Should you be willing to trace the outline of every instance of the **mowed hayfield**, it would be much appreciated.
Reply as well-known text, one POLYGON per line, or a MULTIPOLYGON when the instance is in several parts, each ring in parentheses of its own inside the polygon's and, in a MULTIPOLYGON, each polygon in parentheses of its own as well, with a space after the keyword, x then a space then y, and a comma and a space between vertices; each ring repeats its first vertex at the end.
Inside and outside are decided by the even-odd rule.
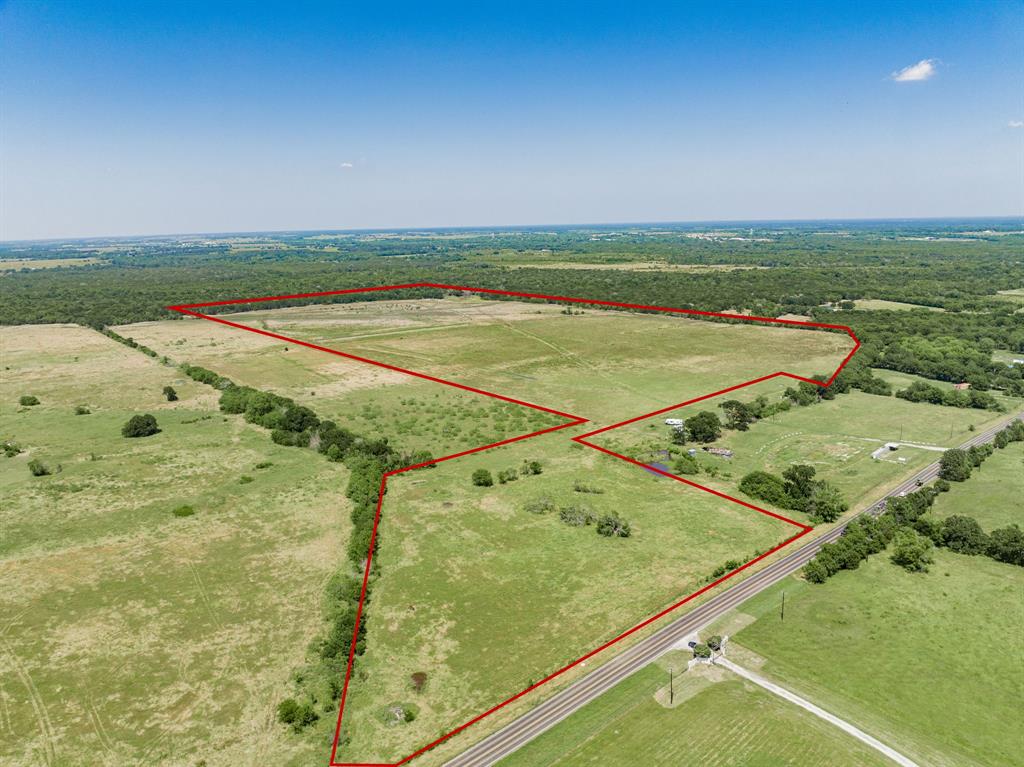
MULTIPOLYGON (((414 301, 387 301, 277 309, 227 315, 233 321, 571 413, 607 424, 778 370, 808 375, 833 370, 853 344, 847 335, 758 324, 724 324, 680 317, 583 308, 584 314, 564 315, 559 305, 487 300, 468 296, 414 301)), ((373 389, 375 394, 399 384, 411 385, 401 373, 352 362, 318 351, 288 347, 285 343, 201 319, 125 325, 117 330, 173 358, 213 367, 226 376, 304 400, 314 396, 318 408, 351 418, 350 396, 358 390, 373 389)))
MULTIPOLYGON (((705 471, 689 478, 733 495, 739 495, 738 482, 749 472, 760 470, 780 474, 793 463, 814 466, 818 478, 830 481, 840 489, 853 509, 876 501, 886 489, 939 458, 942 451, 906 446, 876 461, 871 454, 888 441, 898 441, 936 448, 952 447, 966 440, 973 432, 1008 416, 995 412, 945 407, 852 391, 830 400, 803 407, 794 406, 789 410, 751 424, 747 431, 724 430, 721 438, 710 445, 730 449, 735 454, 729 459, 703 453, 701 445, 687 444, 683 449, 695 448, 697 461, 705 471)), ((793 383, 788 379, 776 379, 678 409, 594 437, 597 443, 644 460, 657 459, 656 451, 670 447, 672 428, 663 424, 666 418, 685 419, 703 410, 713 411, 723 419, 720 403, 732 399, 748 402, 762 394, 772 402, 782 398, 784 389, 793 383)))
POLYGON ((1024 443, 1011 443, 1006 448, 996 451, 978 468, 974 469, 969 480, 962 483, 953 483, 951 490, 937 498, 930 514, 940 518, 957 515, 974 517, 987 532, 1013 524, 1024 527, 1024 443))
POLYGON ((724 767, 767 767, 771 766, 814 767, 825 764, 883 767, 892 763, 858 741, 807 712, 731 675, 723 669, 697 669, 681 673, 686 661, 665 659, 646 667, 497 764, 503 767, 633 767, 637 765, 720 765, 724 767), (674 705, 668 705, 668 666, 674 670, 674 705))
POLYGON ((735 642, 763 659, 762 673, 861 728, 921 764, 945 766, 983 765, 1003 767, 1024 764, 1024 725, 1019 714, 1024 685, 1024 569, 938 549, 929 573, 909 573, 891 563, 886 552, 872 557, 854 571, 843 571, 819 586, 792 577, 743 605, 742 611, 758 619, 734 635, 735 642), (785 592, 785 620, 780 614, 781 592, 785 592))
POLYGON ((303 661, 308 641, 321 630, 320 600, 326 576, 336 568, 349 526, 345 468, 298 450, 273 445, 265 431, 217 412, 215 391, 184 378, 180 372, 88 329, 67 325, 0 328, 4 367, 0 391, 0 436, 21 446, 22 454, 0 460, 0 583, 0 762, 6 765, 79 765, 310 764, 323 754, 277 725, 273 707, 290 691, 290 671, 303 661), (153 413, 162 431, 134 440, 121 437, 121 424, 136 413, 153 413), (53 473, 34 478, 27 465, 35 458, 53 473), (178 518, 171 511, 186 503, 196 514, 178 518), (36 395, 40 405, 19 407, 21 395, 36 395), (167 402, 161 389, 171 384, 180 400, 167 402), (92 412, 75 416, 78 404, 92 412))
POLYGON ((712 570, 732 558, 747 559, 799 532, 794 527, 568 441, 560 432, 392 479, 381 522, 380 572, 368 610, 368 650, 360 661, 345 709, 343 759, 357 761, 390 761, 403 756, 540 679, 711 580, 712 570), (560 519, 559 508, 582 506, 598 515, 616 511, 633 526, 629 539, 598 536, 593 525, 572 528, 560 519), (482 467, 496 473, 536 458, 541 460, 544 473, 485 488, 473 486, 470 473, 482 467), (415 722, 389 726, 384 711, 394 703, 416 708, 415 722), (547 498, 555 509, 533 514, 527 506, 547 498), (416 691, 411 680, 420 671, 427 676, 422 691, 416 691), (601 492, 576 492, 577 481, 601 492))

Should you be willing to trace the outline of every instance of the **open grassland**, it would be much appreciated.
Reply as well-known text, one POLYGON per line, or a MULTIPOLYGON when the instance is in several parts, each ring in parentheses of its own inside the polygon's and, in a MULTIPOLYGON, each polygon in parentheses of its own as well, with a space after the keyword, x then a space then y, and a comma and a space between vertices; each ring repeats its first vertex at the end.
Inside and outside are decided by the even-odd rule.
POLYGON ((1010 302, 1018 304, 1024 304, 1024 288, 1020 288, 1018 289, 999 291, 992 297, 998 300, 1010 302))
POLYGON ((707 582, 713 569, 732 558, 745 559, 797 533, 794 527, 569 442, 562 434, 553 434, 399 477, 390 486, 381 523, 380 576, 367 612, 369 641, 344 713, 345 759, 371 761, 397 759, 518 691, 707 582), (597 514, 617 511, 633 525, 631 538, 597 536, 594 526, 572 527, 561 521, 557 509, 572 505, 587 507, 597 514), (469 474, 481 467, 495 472, 538 458, 544 463, 543 473, 489 488, 473 487, 469 474), (415 706, 419 714, 412 723, 387 726, 384 710, 394 702, 415 706), (539 515, 525 509, 530 502, 548 498, 556 509, 539 515), (421 693, 414 690, 411 679, 419 671, 428 675, 421 693), (574 492, 577 480, 602 493, 574 492))
MULTIPOLYGON (((723 324, 673 316, 638 314, 581 307, 585 314, 565 315, 556 305, 486 300, 471 296, 433 300, 372 302, 239 313, 230 318, 241 323, 576 414, 604 423, 645 412, 780 369, 807 375, 834 369, 853 342, 842 334, 750 324, 723 324)), ((347 361, 321 352, 291 348, 282 355, 284 343, 199 319, 122 326, 116 330, 176 359, 213 367, 230 377, 300 399, 315 391, 316 404, 328 400, 341 413, 348 413, 347 398, 354 390, 410 384, 402 374, 347 361)))
MULTIPOLYGON (((793 527, 571 443, 565 431, 394 479, 384 505, 376 563, 381 567, 367 611, 367 649, 357 666, 345 710, 343 758, 361 760, 398 759, 709 581, 711 572, 730 560, 744 560, 796 533, 793 527), (571 505, 591 507, 595 513, 618 512, 634 526, 629 539, 596 536, 594 526, 570 527, 559 520, 558 509, 571 505), (484 490, 469 483, 473 469, 519 469, 524 460, 541 460, 544 473, 484 490), (416 711, 415 721, 398 724, 388 720, 397 705, 416 711), (555 510, 533 515, 523 507, 544 497, 555 510), (603 493, 574 493, 575 480, 599 487, 603 493), (417 692, 412 677, 421 671, 427 676, 417 692)), ((578 414, 605 424, 783 368, 806 375, 833 370, 852 343, 845 335, 588 309, 569 316, 558 306, 463 297, 263 310, 230 315, 233 321, 578 414)), ((386 370, 206 321, 186 320, 124 326, 116 331, 177 360, 206 366, 241 383, 272 390, 313 407, 317 413, 368 434, 389 436, 399 448, 426 447, 437 455, 537 429, 561 421, 386 370)))
POLYGON ((686 660, 675 664, 675 706, 668 707, 667 672, 665 660, 644 668, 498 764, 504 767, 631 767, 635 765, 719 765, 726 767, 785 765, 792 767, 817 767, 824 764, 882 767, 890 763, 851 737, 801 709, 719 670, 697 669, 678 675, 686 660), (688 676, 720 673, 719 681, 689 680, 688 676))
POLYGON ((0 764, 95 765, 205 764, 311 764, 323 753, 288 733, 275 722, 273 706, 290 689, 289 674, 302 660, 307 642, 320 628, 319 601, 326 575, 335 568, 349 525, 344 492, 346 470, 303 451, 275 446, 264 431, 216 411, 216 393, 181 376, 179 372, 90 330, 72 326, 24 326, 0 330, 4 353, 0 400, 0 435, 21 445, 22 454, 0 460, 0 583, 0 764), (162 432, 146 438, 123 439, 120 425, 137 412, 155 414, 162 432), (33 478, 26 466, 32 458, 48 465, 52 475, 33 478), (181 399, 168 403, 161 393, 165 385, 173 385, 181 399), (184 503, 194 507, 194 516, 176 517, 171 511, 184 503), (20 395, 37 395, 40 405, 19 408, 20 395), (87 406, 90 414, 74 415, 77 405, 87 406))
POLYGON ((58 268, 62 267, 81 266, 103 263, 100 259, 93 257, 79 257, 75 258, 53 259, 0 259, 0 272, 58 268))
POLYGON ((974 469, 970 479, 962 483, 953 483, 950 492, 940 495, 936 500, 930 514, 943 518, 956 514, 974 517, 987 532, 1014 523, 1024 528, 1024 443, 1012 443, 1003 449, 995 451, 980 467, 974 469))
POLYGON ((880 299, 863 299, 855 301, 855 308, 858 310, 878 310, 901 311, 923 310, 932 311, 943 311, 942 307, 934 307, 880 299))
MULTIPOLYGON (((780 474, 791 464, 807 464, 815 467, 818 477, 836 485, 855 509, 858 503, 872 503, 883 490, 939 458, 941 452, 906 446, 878 461, 871 454, 889 440, 938 447, 951 447, 970 437, 972 425, 977 430, 1006 415, 992 412, 944 407, 853 391, 806 407, 797 406, 752 424, 746 433, 727 429, 713 445, 735 451, 729 460, 701 452, 701 445, 686 445, 698 449, 697 459, 705 471, 689 478, 732 494, 738 494, 738 481, 747 473, 758 470, 780 474)), ((720 403, 732 399, 748 402, 762 394, 772 401, 781 400, 783 390, 793 382, 785 379, 770 381, 660 415, 595 437, 599 443, 645 460, 659 460, 656 451, 670 446, 672 429, 663 423, 666 418, 687 418, 704 409, 721 414, 720 403)))
POLYGON ((861 728, 920 763, 940 766, 987 765, 1003 767, 1024 764, 1024 727, 1018 712, 1024 688, 1024 571, 983 557, 969 557, 938 549, 930 573, 912 574, 890 563, 885 553, 872 557, 856 571, 842 571, 821 586, 791 578, 744 604, 742 610, 758 619, 735 636, 735 641, 765 659, 761 672, 861 728), (781 592, 786 594, 785 619, 780 619, 781 592))

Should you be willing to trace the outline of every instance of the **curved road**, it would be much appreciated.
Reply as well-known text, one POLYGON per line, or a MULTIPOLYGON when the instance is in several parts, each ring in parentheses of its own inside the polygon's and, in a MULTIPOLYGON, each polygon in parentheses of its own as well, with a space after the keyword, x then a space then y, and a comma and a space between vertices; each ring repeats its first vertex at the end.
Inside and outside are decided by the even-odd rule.
MULTIPOLYGON (((884 510, 884 497, 837 527, 798 548, 763 569, 721 592, 716 596, 666 625, 653 634, 575 682, 496 732, 486 737, 446 763, 446 767, 489 767, 552 727, 670 649, 683 638, 707 625, 748 599, 796 571, 813 558, 822 545, 835 540, 842 535, 848 523, 864 513, 878 514, 884 510)), ((913 491, 922 483, 936 479, 940 467, 937 460, 892 490, 886 498, 913 491)), ((1015 419, 1024 418, 1024 414, 1018 414, 978 434, 958 447, 964 448, 992 441, 996 433, 1015 419)))

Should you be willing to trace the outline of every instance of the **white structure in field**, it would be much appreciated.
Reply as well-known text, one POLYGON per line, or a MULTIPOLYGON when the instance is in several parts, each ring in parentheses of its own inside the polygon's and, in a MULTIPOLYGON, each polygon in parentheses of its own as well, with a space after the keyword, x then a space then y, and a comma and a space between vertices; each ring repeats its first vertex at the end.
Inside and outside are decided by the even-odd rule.
POLYGON ((680 427, 684 425, 683 419, 677 419, 671 418, 669 419, 665 419, 664 423, 669 426, 676 427, 676 428, 680 427))

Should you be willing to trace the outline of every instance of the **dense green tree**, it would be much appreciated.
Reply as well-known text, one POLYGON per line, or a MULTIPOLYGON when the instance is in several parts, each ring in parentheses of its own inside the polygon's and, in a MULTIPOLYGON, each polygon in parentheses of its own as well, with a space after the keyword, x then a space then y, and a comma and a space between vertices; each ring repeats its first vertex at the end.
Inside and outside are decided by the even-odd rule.
POLYGON ((715 413, 708 411, 702 411, 697 414, 685 420, 685 425, 689 438, 697 442, 706 443, 713 442, 721 436, 721 422, 715 413))
POLYGON ((178 401, 178 396, 176 390, 172 386, 168 385, 163 387, 163 393, 167 401, 178 401))
POLYGON ((761 471, 754 471, 744 476, 739 483, 739 490, 749 496, 767 502, 782 508, 788 508, 791 501, 790 497, 786 491, 784 481, 776 475, 761 471))
POLYGON ((122 436, 129 438, 139 438, 154 435, 160 431, 156 420, 154 416, 150 414, 132 416, 123 426, 121 430, 122 436))
POLYGON ((796 464, 787 468, 782 475, 785 482, 785 491, 794 502, 801 502, 809 499, 815 488, 814 478, 816 471, 814 467, 806 465, 796 464))
POLYGON ((847 511, 849 506, 838 489, 826 482, 816 482, 806 502, 805 509, 812 521, 819 523, 830 523, 835 521, 847 511))
POLYGON ((747 431, 750 425, 755 419, 752 409, 746 404, 737 400, 729 400, 724 402, 720 405, 726 417, 726 426, 728 428, 740 431, 747 431))
POLYGON ((474 486, 487 487, 492 486, 494 482, 490 471, 481 468, 474 471, 472 475, 472 482, 474 486))
POLYGON ((27 465, 32 475, 36 477, 49 475, 51 473, 49 468, 41 461, 37 459, 31 459, 27 465))
POLYGON ((813 584, 823 584, 831 574, 828 569, 821 560, 816 557, 804 565, 804 577, 813 584))
POLYGON ((989 546, 989 539, 975 519, 961 515, 952 515, 941 522, 941 543, 951 550, 963 554, 974 555, 986 552, 989 546))
POLYGON ((39 400, 36 396, 32 395, 22 395, 19 399, 19 404, 22 406, 34 406, 40 404, 39 400))
POLYGON ((894 563, 911 572, 926 572, 933 561, 932 550, 933 545, 931 540, 911 529, 906 528, 899 531, 894 538, 893 547, 891 558, 894 563))
POLYGON ((989 537, 988 549, 987 553, 992 558, 998 561, 1019 566, 1024 566, 1024 531, 1018 526, 1014 524, 1003 528, 993 530, 989 537))
POLYGON ((966 451, 958 448, 954 448, 945 451, 940 460, 940 470, 939 475, 943 480, 961 482, 969 478, 971 474, 972 465, 970 460, 966 451))

